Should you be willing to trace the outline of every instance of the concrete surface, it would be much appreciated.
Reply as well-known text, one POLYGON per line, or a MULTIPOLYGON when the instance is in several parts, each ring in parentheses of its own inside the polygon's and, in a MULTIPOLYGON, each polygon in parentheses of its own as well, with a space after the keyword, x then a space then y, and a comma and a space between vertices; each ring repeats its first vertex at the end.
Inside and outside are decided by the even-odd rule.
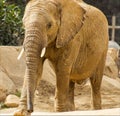
MULTIPOLYGON (((42 116, 40 115, 45 116, 49 116, 47 115, 51 116, 55 115, 53 116, 62 115, 68 115, 66 116, 71 115, 86 115, 90 116, 91 115, 96 115, 94 116, 99 115, 99 116, 102 115, 111 116, 109 115, 114 116, 120 116, 120 108, 113 108, 115 109, 110 109, 98 110, 84 111, 80 111, 66 112, 58 113, 44 112, 36 112, 32 113, 32 115, 30 116, 42 116)), ((11 114, 0 114, 0 116, 13 116, 13 113, 9 113, 11 114)))

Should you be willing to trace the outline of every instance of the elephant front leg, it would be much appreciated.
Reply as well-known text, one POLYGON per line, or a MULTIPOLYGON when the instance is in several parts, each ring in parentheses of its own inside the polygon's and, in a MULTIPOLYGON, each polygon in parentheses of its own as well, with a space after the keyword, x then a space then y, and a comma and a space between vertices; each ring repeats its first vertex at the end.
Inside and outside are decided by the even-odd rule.
POLYGON ((25 76, 22 90, 21 95, 19 106, 17 111, 15 111, 14 116, 28 116, 29 114, 27 111, 27 80, 25 76))
POLYGON ((69 89, 69 78, 67 74, 66 75, 62 73, 61 74, 57 73, 57 77, 56 82, 57 80, 56 84, 56 88, 55 103, 55 111, 61 112, 68 111, 67 104, 69 89))
MULTIPOLYGON (((17 111, 15 111, 14 116, 29 116, 30 114, 27 110, 27 82, 28 84, 27 80, 28 82, 27 77, 25 72, 25 76, 22 90, 21 95, 19 106, 17 111)), ((34 79, 35 81, 34 87, 36 90, 37 85, 38 85, 41 78, 41 76, 43 68, 43 61, 41 61, 40 60, 39 65, 38 71, 36 75, 36 79, 34 79)))

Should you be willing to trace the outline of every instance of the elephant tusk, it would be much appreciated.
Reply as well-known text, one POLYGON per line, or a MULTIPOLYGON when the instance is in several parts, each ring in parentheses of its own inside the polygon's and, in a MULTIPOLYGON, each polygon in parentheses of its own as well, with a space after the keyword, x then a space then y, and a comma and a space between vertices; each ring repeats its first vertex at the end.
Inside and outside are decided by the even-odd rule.
POLYGON ((41 58, 45 55, 46 49, 45 47, 44 47, 41 52, 40 58, 41 56, 41 58))
POLYGON ((24 48, 23 47, 18 57, 17 56, 17 60, 20 60, 24 52, 24 48))

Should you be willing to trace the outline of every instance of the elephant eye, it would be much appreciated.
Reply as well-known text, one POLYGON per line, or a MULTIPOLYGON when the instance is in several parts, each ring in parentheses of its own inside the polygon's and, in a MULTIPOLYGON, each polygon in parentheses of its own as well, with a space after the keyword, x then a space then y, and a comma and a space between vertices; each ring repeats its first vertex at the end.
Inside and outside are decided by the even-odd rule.
POLYGON ((52 23, 50 21, 47 25, 47 29, 50 29, 52 25, 52 23))

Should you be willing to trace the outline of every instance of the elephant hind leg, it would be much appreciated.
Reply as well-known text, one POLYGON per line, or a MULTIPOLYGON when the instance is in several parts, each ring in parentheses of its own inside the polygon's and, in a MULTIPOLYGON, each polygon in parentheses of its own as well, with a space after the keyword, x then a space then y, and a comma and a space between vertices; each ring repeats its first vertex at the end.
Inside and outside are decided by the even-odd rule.
POLYGON ((100 109, 101 109, 101 92, 100 91, 101 85, 103 74, 104 69, 105 59, 103 56, 102 59, 99 63, 97 68, 96 69, 95 73, 93 75, 90 79, 92 91, 92 99, 93 109, 97 109, 95 110, 100 109))
MULTIPOLYGON (((92 77, 93 78, 90 78, 92 89, 92 101, 93 109, 101 109, 101 94, 100 90, 101 80, 103 79, 99 79, 99 83, 98 80, 92 77)), ((97 78, 97 77, 96 76, 96 78, 97 78)))

